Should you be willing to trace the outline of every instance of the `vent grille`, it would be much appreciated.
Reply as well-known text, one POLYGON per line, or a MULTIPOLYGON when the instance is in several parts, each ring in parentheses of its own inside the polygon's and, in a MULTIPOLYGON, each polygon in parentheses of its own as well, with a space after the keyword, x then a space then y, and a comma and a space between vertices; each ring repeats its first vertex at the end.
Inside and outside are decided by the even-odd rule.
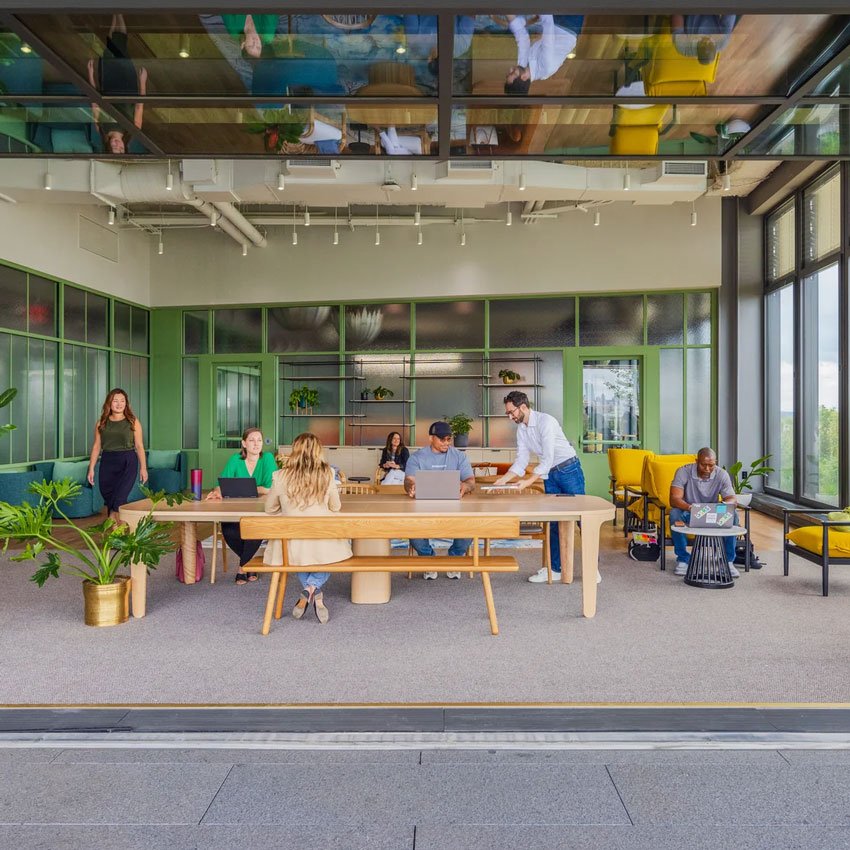
POLYGON ((662 164, 662 177, 667 176, 707 176, 707 162, 703 161, 664 161, 662 164))
POLYGON ((449 172, 454 170, 473 171, 492 171, 493 167, 493 162, 484 160, 482 161, 456 162, 450 161, 447 163, 449 172))

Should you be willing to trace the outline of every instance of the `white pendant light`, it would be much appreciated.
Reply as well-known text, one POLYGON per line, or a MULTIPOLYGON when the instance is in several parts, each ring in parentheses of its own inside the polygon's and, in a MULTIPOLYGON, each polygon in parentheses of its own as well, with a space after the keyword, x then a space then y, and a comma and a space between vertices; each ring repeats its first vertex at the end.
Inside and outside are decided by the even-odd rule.
POLYGON ((421 215, 419 206, 417 205, 414 215, 413 221, 415 226, 419 226, 421 222, 421 215))
POLYGON ((298 238, 296 228, 296 213, 295 204, 293 204, 292 211, 292 243, 293 247, 298 245, 298 238))
POLYGON ((116 217, 115 207, 110 207, 108 213, 108 223, 111 227, 115 225, 116 217))
POLYGON ((277 186, 278 191, 285 191, 285 177, 282 165, 280 170, 279 170, 277 186))
POLYGON ((526 191, 526 182, 525 177, 524 166, 521 166, 520 176, 519 174, 518 189, 520 191, 526 191))
POLYGON ((722 191, 727 192, 731 190, 731 177, 727 170, 722 176, 722 191))
POLYGON ((698 222, 697 215, 695 208, 695 203, 692 202, 692 210, 690 218, 690 227, 696 227, 698 222))
POLYGON ((309 209, 305 206, 304 221, 304 225, 305 227, 309 227, 311 222, 309 209))
POLYGON ((335 206, 334 211, 334 220, 333 245, 336 246, 339 244, 339 236, 337 224, 338 219, 337 216, 337 209, 335 206))
POLYGON ((166 182, 165 187, 167 191, 173 191, 173 183, 172 164, 170 160, 168 162, 168 170, 166 178, 166 182))
POLYGON ((53 187, 53 178, 51 173, 49 169, 49 163, 48 166, 48 170, 44 173, 43 186, 44 190, 50 191, 53 187))
POLYGON ((217 210, 213 209, 210 216, 210 226, 214 228, 218 222, 219 214, 217 210))
POLYGON ((601 215, 599 211, 595 211, 594 213, 593 222, 593 226, 597 226, 596 227, 600 226, 601 220, 601 215))
POLYGON ((379 208, 376 204, 376 223, 375 246, 380 246, 381 242, 380 232, 379 227, 379 208))
POLYGON ((179 45, 178 56, 183 59, 186 59, 190 57, 190 46, 188 33, 185 33, 180 36, 179 45))
POLYGON ((512 210, 508 209, 505 222, 506 226, 512 226, 512 210))
POLYGON ((420 227, 417 238, 417 245, 422 247, 423 243, 423 235, 420 227))
POLYGON ((158 255, 163 255, 164 253, 164 247, 162 239, 162 236, 161 231, 159 235, 158 247, 157 251, 158 255))
POLYGON ((248 255, 248 248, 247 243, 243 243, 242 246, 242 256, 245 257, 248 255))
POLYGON ((411 176, 411 182, 410 187, 411 191, 418 191, 418 180, 416 172, 414 171, 411 176))
POLYGON ((631 187, 631 176, 628 170, 625 170, 623 178, 623 191, 630 191, 631 187))

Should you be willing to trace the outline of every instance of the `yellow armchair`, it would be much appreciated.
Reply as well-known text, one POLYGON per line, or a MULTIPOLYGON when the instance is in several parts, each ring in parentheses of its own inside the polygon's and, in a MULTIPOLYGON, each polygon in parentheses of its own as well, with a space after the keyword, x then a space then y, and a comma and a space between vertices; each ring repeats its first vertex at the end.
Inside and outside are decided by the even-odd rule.
MULTIPOLYGON (((696 461, 696 456, 692 454, 669 455, 655 455, 645 460, 642 471, 641 484, 641 496, 628 504, 628 509, 642 520, 659 524, 661 516, 660 503, 669 514, 670 504, 670 487, 677 470, 682 466, 696 461)), ((669 522, 665 519, 664 535, 669 535, 669 522)))
POLYGON ((698 97, 707 95, 709 85, 715 81, 719 57, 719 53, 715 56, 714 61, 708 64, 702 64, 696 56, 686 56, 679 53, 673 41, 672 34, 667 30, 649 37, 644 44, 648 57, 647 61, 640 71, 644 82, 645 92, 648 97, 698 97))
MULTIPOLYGON (((609 448, 607 454, 610 474, 609 478, 610 484, 609 492, 615 507, 623 507, 624 513, 624 526, 626 522, 626 504, 625 499, 627 490, 634 492, 642 489, 641 483, 643 466, 646 459, 655 455, 652 451, 633 448, 609 448)), ((616 524, 616 509, 614 523, 616 524)))

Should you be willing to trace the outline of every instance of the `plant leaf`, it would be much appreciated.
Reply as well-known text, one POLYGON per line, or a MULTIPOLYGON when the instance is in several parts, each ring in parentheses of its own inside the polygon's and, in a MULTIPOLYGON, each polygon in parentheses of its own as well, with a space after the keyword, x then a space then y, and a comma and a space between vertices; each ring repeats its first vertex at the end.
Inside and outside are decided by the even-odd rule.
POLYGON ((47 556, 47 563, 34 573, 30 580, 36 582, 39 587, 43 587, 48 578, 58 578, 61 565, 61 561, 56 553, 50 552, 47 556))

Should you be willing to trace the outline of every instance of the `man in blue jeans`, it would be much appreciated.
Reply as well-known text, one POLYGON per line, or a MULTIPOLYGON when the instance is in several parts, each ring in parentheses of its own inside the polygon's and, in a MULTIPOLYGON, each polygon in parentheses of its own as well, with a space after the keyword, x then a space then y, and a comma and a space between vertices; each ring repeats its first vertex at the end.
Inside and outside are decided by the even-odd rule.
MULTIPOLYGON (((584 476, 576 451, 565 436, 560 424, 553 416, 530 409, 527 395, 520 391, 511 391, 504 399, 506 415, 517 425, 517 458, 507 473, 496 480, 495 484, 505 484, 518 480, 518 488, 522 490, 543 479, 546 494, 558 494, 582 495, 586 492, 584 476), (539 459, 531 475, 524 477, 531 453, 535 453, 539 459)), ((550 525, 550 548, 552 572, 560 577, 561 568, 558 523, 553 521, 550 525)), ((535 583, 546 582, 548 577, 546 568, 542 567, 527 580, 535 583)), ((602 579, 597 573, 597 582, 602 579)))
MULTIPOLYGON (((469 461, 465 454, 451 445, 452 435, 450 425, 444 421, 432 422, 429 428, 429 445, 417 451, 410 456, 405 467, 404 489, 411 498, 415 497, 416 482, 415 477, 418 470, 458 470, 460 474, 460 498, 474 491, 474 474, 469 461)), ((436 554, 428 538, 411 538, 410 543, 419 556, 432 556, 436 554)), ((473 539, 458 538, 453 540, 448 552, 448 556, 465 556, 473 539)), ((446 577, 452 579, 460 579, 461 571, 446 571, 446 577)), ((424 571, 423 579, 436 579, 438 575, 436 571, 424 571)))
MULTIPOLYGON (((726 470, 717 467, 715 452, 709 446, 699 450, 696 463, 686 464, 678 469, 671 484, 670 493, 670 529, 677 560, 675 575, 686 576, 689 562, 686 534, 676 531, 676 527, 683 527, 689 524, 691 505, 695 503, 715 504, 721 498, 725 504, 736 505, 736 498, 730 477, 726 470)), ((726 557, 732 577, 736 579, 740 575, 734 565, 736 537, 732 536, 723 537, 726 557)), ((737 524, 737 515, 733 515, 733 524, 737 524)))

